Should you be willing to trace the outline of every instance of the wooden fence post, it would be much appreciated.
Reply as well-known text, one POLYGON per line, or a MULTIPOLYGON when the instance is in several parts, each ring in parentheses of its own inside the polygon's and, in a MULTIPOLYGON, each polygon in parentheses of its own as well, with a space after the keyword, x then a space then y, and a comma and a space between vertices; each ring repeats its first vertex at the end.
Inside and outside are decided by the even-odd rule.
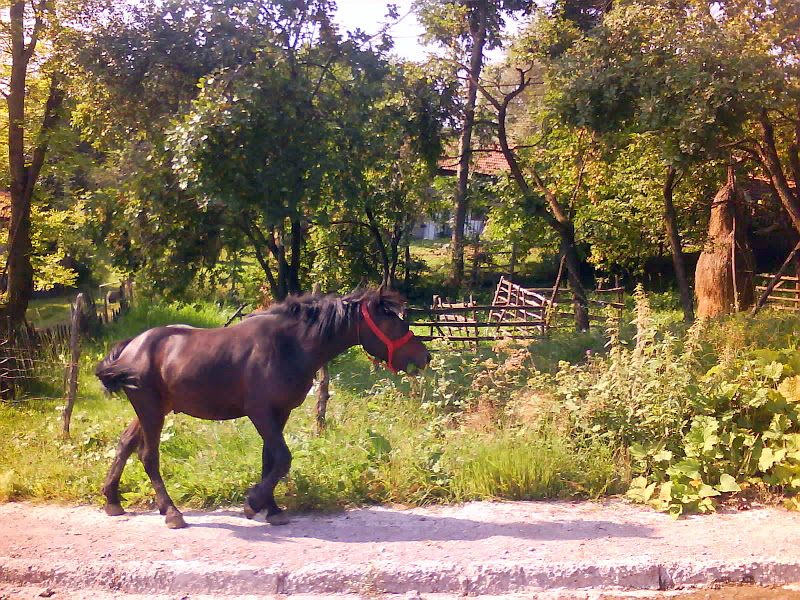
MULTIPOLYGON (((327 405, 330 395, 329 391, 330 383, 330 376, 328 364, 325 364, 318 372, 317 404, 316 407, 316 431, 318 435, 323 432, 326 426, 326 421, 327 405)), ((315 283, 313 287, 313 293, 316 294, 320 293, 320 283, 315 283)))
POLYGON ((75 305, 70 305, 71 314, 70 331, 70 348, 71 360, 67 370, 68 374, 67 381, 68 379, 67 401, 62 413, 62 430, 64 437, 70 437, 70 422, 77 393, 80 350, 80 325, 85 301, 84 296, 81 292, 76 298, 75 305))
POLYGON ((518 250, 518 244, 515 240, 512 245, 509 268, 509 277, 512 281, 515 279, 517 258, 518 250))

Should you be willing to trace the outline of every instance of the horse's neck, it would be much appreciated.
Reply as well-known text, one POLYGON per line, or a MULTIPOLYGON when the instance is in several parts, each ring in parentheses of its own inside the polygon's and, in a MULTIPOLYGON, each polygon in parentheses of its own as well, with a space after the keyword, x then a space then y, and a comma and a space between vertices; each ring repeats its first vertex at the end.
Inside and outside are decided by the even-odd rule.
POLYGON ((317 340, 309 349, 311 357, 311 361, 314 366, 314 371, 318 370, 333 359, 352 347, 359 344, 358 330, 356 324, 346 328, 340 333, 326 340, 317 340))

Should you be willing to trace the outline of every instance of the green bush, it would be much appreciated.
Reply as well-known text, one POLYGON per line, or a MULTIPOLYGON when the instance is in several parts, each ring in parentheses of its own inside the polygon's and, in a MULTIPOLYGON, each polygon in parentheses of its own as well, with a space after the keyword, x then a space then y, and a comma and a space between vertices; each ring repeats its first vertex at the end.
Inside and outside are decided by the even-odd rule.
POLYGON ((709 325, 697 324, 682 339, 652 326, 648 299, 640 290, 637 294, 636 340, 629 346, 612 331, 609 352, 580 365, 563 363, 556 374, 542 377, 539 385, 550 388, 570 414, 570 423, 576 435, 594 444, 598 440, 628 454, 633 477, 627 496, 677 516, 688 511, 713 511, 724 497, 748 489, 795 493, 800 487, 800 425, 796 403, 800 400, 800 354, 796 343, 783 351, 756 347, 766 339, 785 338, 785 324, 778 324, 771 318, 748 322, 748 335, 738 328, 738 317, 709 325))

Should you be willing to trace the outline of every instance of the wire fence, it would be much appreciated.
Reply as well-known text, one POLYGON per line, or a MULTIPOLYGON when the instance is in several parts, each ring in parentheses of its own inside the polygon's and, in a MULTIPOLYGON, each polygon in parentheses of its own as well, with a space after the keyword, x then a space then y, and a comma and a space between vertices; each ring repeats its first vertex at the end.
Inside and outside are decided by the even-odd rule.
POLYGON ((6 334, 0 338, 0 400, 9 403, 30 405, 42 401, 63 400, 63 426, 65 435, 69 433, 69 423, 77 389, 78 363, 83 342, 91 337, 98 336, 104 327, 117 320, 130 304, 131 288, 129 284, 123 283, 114 289, 113 303, 109 306, 108 297, 104 298, 102 310, 98 311, 95 302, 87 292, 80 292, 70 306, 70 320, 68 324, 60 324, 48 328, 38 329, 29 324, 16 328, 5 326, 6 334))

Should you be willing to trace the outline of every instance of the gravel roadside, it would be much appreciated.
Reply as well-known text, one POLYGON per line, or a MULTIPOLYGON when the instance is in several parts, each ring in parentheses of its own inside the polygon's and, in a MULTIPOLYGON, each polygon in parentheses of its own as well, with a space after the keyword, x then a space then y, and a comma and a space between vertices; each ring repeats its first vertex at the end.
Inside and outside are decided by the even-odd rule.
POLYGON ((483 502, 423 508, 377 507, 351 510, 337 515, 296 515, 288 526, 276 527, 243 518, 240 510, 186 511, 187 530, 169 530, 156 512, 133 512, 112 519, 95 506, 74 507, 20 503, 0 504, 0 600, 26 599, 50 591, 54 597, 75 599, 164 600, 219 598, 260 600, 278 595, 305 598, 393 597, 404 598, 516 597, 552 599, 687 597, 685 590, 693 588, 705 598, 725 592, 720 598, 800 598, 800 593, 790 585, 800 581, 800 515, 769 506, 677 519, 614 499, 602 502, 483 502), (746 584, 750 586, 714 590, 722 584, 746 584))

